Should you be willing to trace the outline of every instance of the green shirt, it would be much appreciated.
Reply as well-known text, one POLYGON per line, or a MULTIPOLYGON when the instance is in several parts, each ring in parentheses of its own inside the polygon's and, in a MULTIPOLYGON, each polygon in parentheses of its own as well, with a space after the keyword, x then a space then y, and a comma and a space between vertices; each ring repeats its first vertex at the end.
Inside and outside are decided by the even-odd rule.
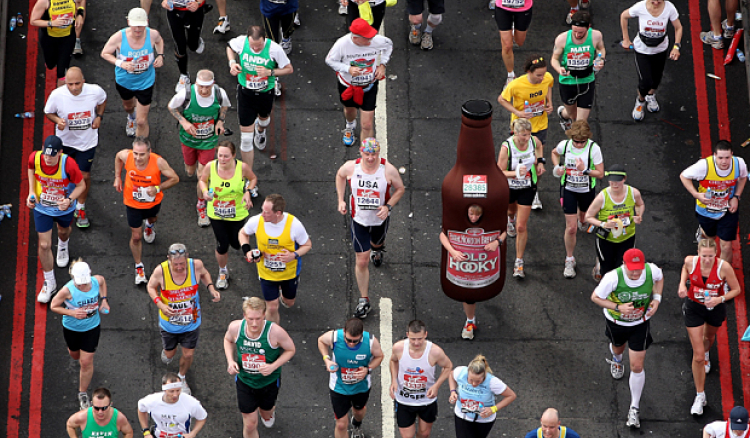
POLYGON ((197 101, 196 90, 196 85, 191 85, 190 90, 190 100, 183 113, 184 118, 196 127, 196 136, 190 135, 180 124, 179 133, 182 144, 195 149, 208 150, 215 148, 218 142, 218 136, 215 129, 215 125, 218 120, 221 106, 220 102, 221 92, 216 86, 214 89, 214 101, 209 107, 201 107, 197 101))
POLYGON ((108 437, 117 438, 119 437, 119 432, 117 426, 118 410, 111 406, 112 412, 112 416, 110 420, 106 425, 102 426, 96 423, 93 413, 93 407, 87 408, 87 420, 85 429, 82 429, 82 438, 108 437))
POLYGON ((566 41, 560 61, 562 67, 570 73, 568 76, 559 76, 559 83, 569 85, 584 84, 593 82, 595 78, 593 67, 596 55, 596 51, 592 39, 592 30, 588 29, 585 41, 581 44, 574 44, 571 30, 567 32, 566 41))
POLYGON ((262 66, 268 69, 275 69, 277 64, 270 56, 270 51, 271 39, 267 38, 264 47, 259 54, 254 53, 249 44, 249 38, 246 38, 242 52, 240 54, 240 64, 242 71, 237 76, 239 84, 247 89, 259 92, 267 92, 274 89, 276 79, 274 76, 264 77, 258 76, 255 67, 262 66))
POLYGON ((626 316, 612 309, 605 309, 614 320, 632 323, 641 320, 645 321, 645 314, 651 301, 651 297, 653 289, 653 280, 650 266, 647 262, 645 265, 646 278, 642 285, 632 288, 625 282, 622 265, 615 270, 618 277, 618 283, 614 291, 611 292, 607 299, 617 304, 633 303, 634 308, 634 312, 626 316))
POLYGON ((277 368, 274 372, 267 376, 263 376, 258 370, 259 365, 263 363, 274 363, 283 352, 279 347, 272 347, 268 339, 273 322, 265 321, 263 330, 257 339, 253 339, 247 336, 246 331, 246 319, 242 319, 239 332, 236 342, 237 363, 240 369, 238 376, 239 380, 254 389, 260 389, 274 383, 279 379, 281 372, 281 367, 277 368))
MULTIPOLYGON (((610 219, 618 218, 623 221, 624 228, 622 234, 615 238, 610 230, 605 240, 616 243, 622 242, 635 236, 635 225, 633 218, 635 215, 635 202, 633 190, 629 185, 625 185, 626 193, 623 202, 616 204, 611 197, 609 186, 602 191, 604 198, 604 203, 601 209, 598 213, 597 217, 600 221, 605 222, 610 219)), ((597 234, 600 239, 602 237, 597 234)))

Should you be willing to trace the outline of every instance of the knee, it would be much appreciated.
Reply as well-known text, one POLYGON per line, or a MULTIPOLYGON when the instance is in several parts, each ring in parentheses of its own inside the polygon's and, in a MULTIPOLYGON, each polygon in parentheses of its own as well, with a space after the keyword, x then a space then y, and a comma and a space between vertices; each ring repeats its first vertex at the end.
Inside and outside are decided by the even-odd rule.
POLYGON ((347 417, 345 414, 345 416, 341 418, 336 420, 336 430, 340 432, 344 432, 345 433, 347 431, 349 422, 347 417))
POLYGON ((134 243, 139 243, 142 237, 141 236, 141 232, 139 228, 138 231, 133 231, 131 234, 131 241, 134 243))
MULTIPOLYGON (((258 416, 257 411, 249 414, 243 414, 243 428, 247 434, 251 434, 257 429, 258 421, 258 416)), ((245 435, 248 436, 250 435, 245 435)))
POLYGON ((631 372, 634 373, 639 373, 643 372, 644 368, 643 369, 643 364, 631 364, 631 372))
POLYGON ((253 132, 241 132, 241 144, 240 146, 241 152, 251 152, 253 149, 253 136, 254 136, 253 132))
POLYGON ((147 114, 138 113, 136 116, 136 123, 137 127, 143 128, 148 126, 148 121, 147 114))
POLYGON ((361 129, 364 130, 373 130, 374 128, 374 121, 370 118, 362 118, 361 123, 361 129))
POLYGON ((365 271, 368 267, 369 261, 369 251, 368 253, 359 253, 357 254, 356 263, 356 267, 359 269, 365 269, 365 271), (364 256, 359 255, 364 254, 364 256))
POLYGON ((693 362, 699 363, 703 364, 703 363, 705 359, 705 351, 703 347, 702 346, 693 350, 693 359, 692 357, 693 362))
POLYGON ((94 360, 93 359, 93 355, 87 355, 80 358, 79 363, 82 369, 88 369, 93 368, 93 364, 94 360))
POLYGON ((267 312, 272 313, 278 313, 279 305, 278 299, 270 301, 266 301, 267 307, 267 312))
POLYGON ((51 241, 39 241, 38 247, 39 245, 39 250, 44 251, 49 251, 51 248, 51 241))
POLYGON ((525 234, 527 231, 527 225, 526 223, 520 224, 522 223, 518 223, 516 226, 516 229, 519 234, 525 234))
POLYGON ((577 231, 577 225, 574 224, 573 226, 566 226, 566 228, 565 233, 570 236, 575 236, 577 231))
POLYGON ((194 355, 194 349, 182 349, 182 357, 189 360, 190 359, 192 359, 194 355))

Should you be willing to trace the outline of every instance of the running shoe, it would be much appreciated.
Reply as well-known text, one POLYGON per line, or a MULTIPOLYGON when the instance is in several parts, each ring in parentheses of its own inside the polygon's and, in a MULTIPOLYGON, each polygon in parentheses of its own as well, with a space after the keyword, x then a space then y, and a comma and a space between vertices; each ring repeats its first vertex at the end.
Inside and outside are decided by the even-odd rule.
POLYGON ((154 242, 156 233, 154 228, 156 224, 151 224, 150 226, 147 220, 145 224, 144 223, 143 235, 145 242, 150 244, 154 242))
POLYGON ((655 95, 651 94, 649 94, 645 96, 645 97, 647 104, 647 110, 652 113, 658 112, 660 109, 659 103, 656 99, 655 95))
POLYGON ((503 87, 503 91, 515 78, 514 76, 508 76, 506 79, 505 83, 503 87))
POLYGON ((372 250, 370 254, 370 259, 375 267, 380 267, 383 262, 385 249, 381 249, 379 250, 372 250))
POLYGON ((433 41, 432 32, 424 32, 422 33, 421 42, 421 46, 420 46, 422 50, 432 50, 434 45, 433 46, 433 41))
POLYGON ((67 247, 65 248, 60 248, 59 245, 57 250, 56 257, 56 263, 59 268, 63 268, 67 266, 69 262, 69 252, 67 247))
POLYGON ((507 237, 511 238, 515 238, 517 234, 516 228, 515 225, 515 221, 508 221, 507 224, 507 237))
POLYGON ((214 28, 213 32, 214 34, 218 33, 225 34, 229 29, 230 31, 230 22, 228 18, 229 17, 219 17, 218 23, 216 27, 214 28))
POLYGON ((228 288, 229 280, 230 277, 228 271, 221 271, 221 269, 217 278, 215 286, 217 290, 225 290, 228 288))
POLYGON ((353 425, 353 418, 352 416, 351 430, 350 434, 350 438, 365 438, 365 434, 361 431, 361 426, 359 427, 353 425))
POLYGON ((589 232, 589 224, 587 223, 583 223, 578 220, 577 221, 577 225, 578 231, 585 232, 589 232))
POLYGON ((136 131, 136 122, 135 118, 131 118, 128 114, 127 118, 126 129, 126 136, 131 137, 135 137, 136 131))
POLYGON ((89 398, 86 392, 79 392, 78 395, 80 410, 85 410, 92 406, 91 405, 89 398))
POLYGON ((301 22, 299 17, 299 13, 298 10, 295 14, 294 21, 293 20, 294 25, 298 27, 301 26, 301 22))
POLYGON ((640 428, 639 411, 639 409, 631 406, 628 413, 628 418, 626 424, 626 426, 631 427, 640 428))
POLYGON ((694 243, 699 243, 702 238, 703 240, 703 231, 700 225, 696 231, 694 239, 694 243))
POLYGON ((187 379, 182 379, 182 393, 186 394, 187 395, 191 395, 191 390, 186 380, 187 379))
POLYGON ((356 137, 354 133, 354 130, 350 128, 346 128, 342 131, 343 135, 342 140, 343 144, 347 147, 351 147, 355 142, 356 141, 356 137))
POLYGON ((87 219, 87 214, 85 208, 81 208, 81 209, 76 210, 76 226, 79 228, 87 228, 90 226, 90 222, 88 218, 87 219))
POLYGON ((259 195, 258 189, 258 185, 256 183, 256 186, 251 189, 250 192, 252 198, 257 198, 259 195))
POLYGON ((532 202, 532 207, 531 205, 532 210, 539 210, 543 209, 543 207, 538 195, 538 193, 536 193, 533 201, 532 202))
POLYGON ((559 118, 559 122, 561 126, 564 131, 571 129, 573 121, 572 119, 567 118, 563 116, 563 112, 565 107, 561 105, 557 109, 557 113, 559 118))
POLYGON ((292 47, 292 42, 291 37, 287 38, 282 38, 281 46, 285 53, 285 54, 289 55, 291 53, 292 47))
POLYGON ((143 266, 137 266, 135 269, 135 284, 138 285, 142 284, 146 284, 148 281, 145 275, 145 271, 143 266))
POLYGON ((710 46, 715 49, 719 50, 723 49, 723 41, 721 37, 714 36, 711 31, 706 32, 700 32, 700 38, 703 43, 710 46))
POLYGON ((461 337, 464 339, 469 340, 473 340, 474 338, 474 331, 475 331, 477 327, 475 323, 473 322, 466 321, 466 322, 462 330, 461 337))
POLYGON ((284 298, 282 294, 280 294, 279 297, 279 302, 283 307, 288 309, 291 307, 284 299, 284 298))
POLYGON ((198 218, 198 226, 201 227, 206 227, 210 226, 210 221, 207 215, 207 207, 204 205, 203 207, 199 207, 195 210, 197 210, 198 218))
POLYGON ((632 118, 636 121, 641 121, 645 118, 644 107, 645 101, 641 101, 637 98, 636 97, 634 108, 632 112, 632 118))
POLYGON ((491 10, 495 10, 496 6, 496 0, 489 0, 489 3, 488 8, 491 10))
POLYGON ((41 303, 48 303, 55 292, 57 286, 52 284, 45 280, 42 288, 39 293, 37 297, 37 301, 41 303))
POLYGON ((573 24, 572 23, 572 16, 579 10, 576 8, 571 8, 569 12, 566 17, 566 23, 569 25, 573 24))
POLYGON ((175 87, 175 92, 179 92, 183 90, 189 89, 190 85, 190 79, 188 75, 180 74, 180 76, 178 82, 175 87))
POLYGON ((592 275, 593 279, 597 282, 600 282, 602 277, 600 266, 598 259, 597 260, 594 267, 592 271, 592 275))
POLYGON ((280 81, 277 77, 275 80, 274 95, 277 97, 281 96, 282 92, 282 86, 280 81))
POLYGON ((76 39, 76 40, 72 54, 76 56, 81 56, 83 53, 80 39, 76 39))
POLYGON ((727 21, 726 19, 721 22, 721 26, 723 30, 723 38, 730 39, 734 38, 735 30, 735 26, 729 26, 727 25, 727 21))
POLYGON ((705 374, 707 374, 710 372, 711 368, 711 364, 710 360, 709 353, 708 351, 705 352, 704 361, 704 366, 705 374))
POLYGON ((705 394, 697 394, 691 407, 690 411, 691 415, 698 416, 703 415, 703 409, 707 403, 705 398, 705 394))
POLYGON ((339 15, 348 15, 347 6, 343 5, 340 0, 339 0, 339 4, 338 11, 339 15))
POLYGON ((267 428, 271 428, 275 423, 275 409, 272 413, 270 420, 266 420, 259 414, 260 419, 263 425, 267 428))
POLYGON ((574 278, 576 275, 576 261, 574 260, 566 260, 565 262, 564 275, 565 278, 574 278))
POLYGON ((514 278, 525 279, 524 264, 523 260, 516 260, 514 266, 513 276, 514 278))
POLYGON ((371 310, 371 306, 369 300, 364 299, 360 299, 357 306, 355 310, 354 316, 358 318, 363 319, 367 317, 371 310))
POLYGON ((410 25, 409 38, 409 42, 413 45, 420 45, 422 36, 421 35, 421 29, 419 29, 414 25, 410 25))
POLYGON ((199 45, 197 49, 195 51, 196 54, 202 54, 205 48, 205 43, 202 37, 200 37, 199 40, 199 45))
POLYGON ((259 150, 264 150, 266 147, 266 143, 267 135, 266 131, 260 132, 258 123, 256 120, 253 140, 255 148, 259 150))
POLYGON ((176 355, 170 358, 166 355, 166 351, 164 350, 162 350, 161 355, 161 360, 165 365, 169 365, 174 359, 176 355))
POLYGON ((621 360, 619 362, 613 355, 612 359, 605 359, 610 365, 610 371, 613 378, 617 380, 621 379, 624 375, 624 366, 621 360))

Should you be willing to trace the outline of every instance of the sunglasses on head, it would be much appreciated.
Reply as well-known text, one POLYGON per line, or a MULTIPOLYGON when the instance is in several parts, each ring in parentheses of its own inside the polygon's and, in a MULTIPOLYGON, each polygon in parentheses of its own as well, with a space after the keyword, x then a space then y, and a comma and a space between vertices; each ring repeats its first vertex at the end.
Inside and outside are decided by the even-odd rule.
POLYGON ((105 406, 100 407, 98 406, 92 406, 92 408, 96 411, 106 411, 111 406, 107 405, 105 406))
POLYGON ((168 253, 170 255, 183 255, 187 252, 186 251, 185 249, 176 249, 172 250, 169 250, 168 253))

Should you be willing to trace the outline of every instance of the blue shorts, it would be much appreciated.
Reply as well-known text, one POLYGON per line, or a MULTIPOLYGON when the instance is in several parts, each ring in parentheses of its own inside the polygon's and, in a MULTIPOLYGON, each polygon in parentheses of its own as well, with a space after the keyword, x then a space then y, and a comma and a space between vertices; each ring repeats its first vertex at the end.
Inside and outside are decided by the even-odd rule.
POLYGON ((96 150, 96 146, 85 151, 81 151, 71 147, 63 146, 63 152, 75 160, 81 172, 85 172, 89 173, 92 167, 96 150))
POLYGON ((299 280, 299 276, 292 279, 280 281, 275 281, 260 279, 261 289, 265 301, 272 301, 278 299, 280 290, 284 298, 292 300, 296 298, 297 291, 299 280))
POLYGON ((389 225, 390 215, 381 225, 375 226, 365 226, 360 224, 353 220, 352 219, 350 229, 352 242, 355 252, 360 253, 370 251, 373 244, 374 246, 381 247, 384 243, 389 225))
POLYGON ((59 216, 51 216, 40 212, 34 209, 34 216, 35 228, 38 233, 45 233, 49 231, 53 228, 53 224, 56 222, 60 228, 66 228, 70 227, 73 220, 75 211, 59 216))

